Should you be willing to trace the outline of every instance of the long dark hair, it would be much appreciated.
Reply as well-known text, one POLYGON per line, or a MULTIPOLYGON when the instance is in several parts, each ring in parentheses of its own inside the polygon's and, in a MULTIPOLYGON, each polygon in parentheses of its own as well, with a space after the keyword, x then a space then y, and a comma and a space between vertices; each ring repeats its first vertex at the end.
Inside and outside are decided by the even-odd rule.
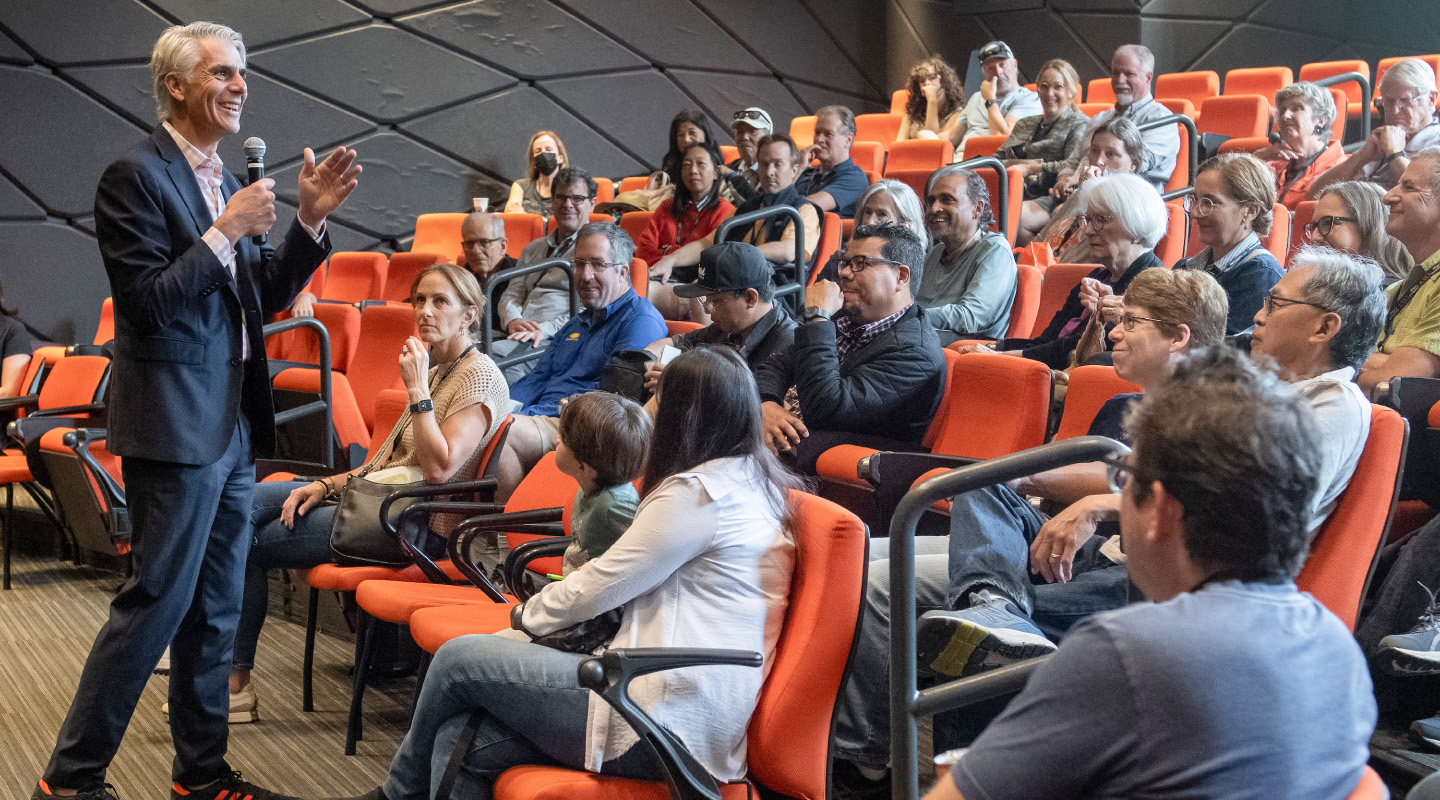
POLYGON ((721 183, 719 168, 722 163, 722 158, 712 143, 694 143, 682 150, 680 160, 676 163, 674 172, 669 175, 675 188, 670 212, 678 220, 692 204, 710 202, 718 195, 721 183), (716 172, 716 176, 709 190, 701 197, 694 197, 682 179, 683 161, 690 151, 697 149, 702 150, 707 153, 716 172))
MULTIPOLYGON (((702 112, 690 109, 685 109, 678 113, 673 119, 669 129, 668 142, 668 150, 662 161, 661 169, 672 176, 672 180, 678 173, 680 164, 683 159, 683 154, 677 146, 676 141, 678 129, 682 123, 690 123, 699 128, 704 135, 704 142, 708 144, 713 148, 718 148, 708 120, 702 112)), ((717 164, 721 162, 717 154, 717 164)))
POLYGON ((908 117, 918 123, 924 124, 926 118, 927 102, 921 87, 922 78, 928 72, 933 71, 938 75, 941 87, 945 95, 944 100, 937 112, 937 118, 942 121, 955 110, 962 107, 964 102, 964 89, 954 69, 938 56, 933 56, 921 61, 912 68, 907 84, 908 96, 905 112, 908 117))
POLYGON ((766 445, 758 390, 751 369, 734 349, 727 347, 697 347, 681 354, 665 368, 660 380, 660 399, 651 446, 644 473, 641 492, 648 495, 667 478, 715 459, 745 455, 754 458, 767 484, 775 489, 776 513, 785 518, 786 490, 805 488, 802 479, 787 470, 766 445))

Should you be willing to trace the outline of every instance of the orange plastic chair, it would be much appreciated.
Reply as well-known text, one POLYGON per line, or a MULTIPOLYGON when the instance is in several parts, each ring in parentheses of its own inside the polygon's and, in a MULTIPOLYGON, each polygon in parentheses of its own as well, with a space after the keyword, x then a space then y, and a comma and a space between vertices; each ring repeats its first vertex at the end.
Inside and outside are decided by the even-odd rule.
POLYGON ((892 92, 890 108, 890 113, 904 115, 908 104, 909 94, 908 89, 899 89, 892 92))
POLYGON ((1196 120, 1197 116, 1196 104, 1187 99, 1181 98, 1163 98, 1156 101, 1168 109, 1171 113, 1184 115, 1196 120))
POLYGON ((1281 89, 1295 82, 1292 70, 1288 67, 1263 67, 1259 68, 1240 68, 1228 70, 1225 75, 1223 95, 1258 95, 1270 100, 1281 89))
POLYGON ((963 143, 963 159, 994 156, 1008 137, 1003 135, 977 135, 970 138, 963 143))
POLYGON ((353 304, 368 300, 378 300, 383 298, 387 276, 388 258, 381 252, 335 252, 330 257, 324 291, 320 299, 353 304))
POLYGON ((1227 95, 1208 98, 1201 106, 1196 128, 1202 133, 1212 133, 1236 138, 1247 137, 1264 137, 1267 131, 1270 111, 1268 99, 1257 95, 1227 95))
POLYGON ((1183 208, 1182 201, 1177 199, 1166 203, 1168 219, 1165 236, 1156 244, 1154 250, 1155 254, 1165 265, 1170 266, 1176 263, 1185 256, 1185 238, 1187 226, 1187 218, 1183 208))
POLYGON ((354 394, 355 401, 364 422, 372 436, 378 435, 383 439, 389 430, 377 430, 375 404, 380 392, 395 387, 400 379, 398 359, 402 346, 409 337, 418 336, 413 309, 406 305, 371 304, 361 311, 359 333, 355 352, 345 376, 354 394))
POLYGON ((1089 117, 1093 117, 1102 112, 1113 108, 1113 101, 1111 102, 1090 102, 1078 103, 1077 106, 1082 113, 1089 117))
POLYGON ((595 177, 597 188, 596 200, 597 204, 614 201, 615 189, 613 181, 609 178, 603 177, 595 177))
POLYGON ((648 298, 648 292, 649 280, 647 263, 642 259, 636 257, 631 259, 629 270, 629 275, 632 287, 641 298, 648 298))
MULTIPOLYGON (((1324 62, 1316 62, 1302 65, 1299 74, 1299 81, 1316 81, 1348 72, 1357 72, 1369 79, 1371 73, 1369 65, 1365 60, 1354 59, 1324 62)), ((1362 103, 1362 94, 1359 85, 1352 81, 1332 87, 1342 90, 1346 97, 1347 116, 1359 116, 1362 103)))
POLYGON ((646 188, 649 180, 649 176, 633 176, 631 177, 622 178, 618 187, 620 193, 646 188))
MULTIPOLYGON (((1190 130, 1178 122, 1176 125, 1179 147, 1172 172, 1165 185, 1163 192, 1167 193, 1191 186, 1191 177, 1189 171, 1189 154, 1191 147, 1196 146, 1191 141, 1190 130)), ((1189 101, 1179 101, 1184 102, 1187 106, 1189 101)))
POLYGON ((93 343, 97 345, 104 345, 114 339, 114 317, 113 298, 107 297, 102 303, 102 308, 96 334, 93 343))
POLYGON ((1140 386, 1119 377, 1113 366, 1084 365, 1073 368, 1070 372, 1061 419, 1054 438, 1054 442, 1086 435, 1093 420, 1105 403, 1119 394, 1138 392, 1142 390, 1140 386))
POLYGON ((1283 264, 1285 268, 1289 268, 1291 260, 1299 249, 1309 242, 1305 233, 1305 226, 1312 221, 1315 208, 1318 202, 1308 200, 1299 204, 1292 214, 1290 229, 1290 246, 1283 264))
MULTIPOLYGON (((331 421, 335 435, 334 442, 342 452, 348 452, 352 445, 368 450, 373 442, 370 427, 366 422, 351 385, 345 375, 337 371, 331 371, 331 421)), ((319 371, 312 367, 285 369, 275 375, 271 382, 273 391, 319 396, 321 389, 321 377, 319 371)), ((298 420, 292 424, 309 425, 314 423, 307 420, 298 420)))
POLYGON ((1039 268, 1026 264, 1017 264, 1017 284, 1016 295, 1011 308, 1009 324, 1005 338, 1030 338, 1034 332, 1044 274, 1039 268))
POLYGON ((810 115, 808 116, 797 116, 792 119, 789 128, 789 135, 798 147, 803 148, 808 147, 813 144, 816 121, 816 116, 810 115))
MULTIPOLYGON (((313 307, 315 319, 325 326, 330 338, 331 350, 331 368, 339 372, 346 372, 357 347, 360 327, 360 311, 356 306, 338 303, 316 303, 313 307)), ((319 343, 314 335, 303 335, 292 339, 284 355, 284 360, 308 364, 319 364, 319 343)))
POLYGON ((507 242, 506 253, 513 258, 518 258, 524 248, 528 243, 544 236, 545 220, 539 214, 534 214, 514 212, 498 214, 503 223, 507 242))
POLYGON ((442 258, 437 254, 430 253, 400 252, 392 254, 389 259, 384 293, 381 299, 388 303, 398 303, 409 304, 411 288, 417 276, 426 268, 436 263, 442 263, 442 258))
POLYGON ((1042 330, 1062 308, 1070 292, 1091 272, 1101 266, 1097 264, 1071 264, 1059 263, 1046 267, 1034 324, 1042 330))
POLYGON ((704 326, 697 322, 674 320, 666 320, 667 335, 671 336, 682 335, 700 329, 704 326))
POLYGON ((1089 80, 1085 99, 1087 103, 1106 103, 1110 106, 1114 105, 1116 99, 1109 77, 1089 80))
POLYGON ((1171 73, 1158 76, 1155 81, 1154 96, 1158 99, 1184 99, 1196 106, 1201 105, 1206 99, 1220 94, 1220 76, 1213 70, 1191 72, 1171 73))
POLYGON ((452 264, 463 253, 461 229, 463 221, 468 214, 447 212, 422 214, 417 217, 414 235, 410 248, 411 252, 426 252, 438 254, 452 264))
POLYGON ((898 139, 904 120, 903 112, 899 113, 873 113, 856 115, 855 122, 857 129, 855 141, 873 142, 886 146, 898 139))
MULTIPOLYGON (((833 712, 858 624, 865 583, 867 536, 863 525, 853 514, 822 498, 791 491, 790 497, 796 558, 785 619, 758 702, 747 729, 748 780, 720 786, 720 796, 726 800, 759 796, 753 783, 782 797, 827 798, 833 712)), ((644 782, 552 767, 524 766, 505 771, 495 785, 495 800, 623 798, 662 800, 671 796, 664 782, 644 782)))
POLYGON ((807 286, 815 282, 833 254, 839 250, 842 236, 842 222, 838 215, 833 212, 825 212, 822 222, 820 236, 807 281, 807 286))
POLYGON ((886 158, 885 146, 877 142, 856 140, 852 145, 849 154, 855 164, 868 173, 882 171, 886 158))
POLYGON ((728 164, 739 158, 739 152, 737 147, 732 145, 721 145, 720 149, 723 161, 728 164))
POLYGON ((1408 438, 1408 423, 1395 410, 1372 405, 1370 432, 1356 468, 1336 507, 1319 532, 1296 582, 1299 588, 1310 593, 1353 630, 1365 589, 1374 568, 1375 559, 1390 522, 1399 492, 1401 471, 1408 438))
POLYGON ((619 225, 631 236, 632 241, 638 241, 642 234, 650 227, 654 212, 650 211, 633 211, 622 213, 619 225))
POLYGON ((999 232, 1002 218, 1007 221, 1006 236, 1011 248, 1015 248, 1019 225, 1019 220, 1023 202, 1023 176, 1017 168, 1006 168, 1007 192, 1007 207, 1003 209, 999 207, 998 177, 994 170, 985 168, 975 170, 985 182, 991 205, 994 220, 990 226, 990 231, 999 232))
POLYGON ((902 181, 914 189, 919 197, 924 198, 926 184, 931 173, 953 160, 953 145, 947 140, 915 140, 897 141, 890 146, 884 177, 902 181))

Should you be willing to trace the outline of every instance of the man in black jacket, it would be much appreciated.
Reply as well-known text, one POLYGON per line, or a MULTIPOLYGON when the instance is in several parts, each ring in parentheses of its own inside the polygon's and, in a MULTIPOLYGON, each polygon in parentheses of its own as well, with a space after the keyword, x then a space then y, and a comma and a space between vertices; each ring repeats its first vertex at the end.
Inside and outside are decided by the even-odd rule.
POLYGON ((901 225, 885 224, 857 227, 841 263, 839 284, 821 280, 807 288, 803 315, 792 345, 756 370, 768 443, 803 471, 812 471, 818 455, 835 444, 850 443, 889 449, 915 450, 938 407, 944 388, 945 362, 936 332, 912 297, 912 286, 918 284, 925 252, 917 235, 901 225))

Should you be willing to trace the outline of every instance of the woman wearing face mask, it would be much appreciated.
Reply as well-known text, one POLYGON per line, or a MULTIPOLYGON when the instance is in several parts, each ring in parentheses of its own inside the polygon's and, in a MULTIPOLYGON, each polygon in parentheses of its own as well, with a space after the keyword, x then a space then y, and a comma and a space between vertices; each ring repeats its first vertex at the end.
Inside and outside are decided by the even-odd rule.
POLYGON ((1078 146, 1090 121, 1078 108, 1075 102, 1079 95, 1079 78, 1073 66, 1063 59, 1053 59, 1043 64, 1038 74, 1036 88, 1041 100, 1042 114, 1021 119, 995 155, 1009 167, 1019 168, 1025 175, 1025 196, 1026 200, 1047 195, 1054 184, 1058 170, 1070 151, 1078 146))
POLYGON ((652 215, 650 227, 637 240, 636 257, 658 268, 651 271, 651 282, 648 297, 667 319, 696 319, 701 316, 698 304, 676 298, 671 288, 672 283, 688 283, 696 280, 698 267, 668 267, 660 263, 664 255, 684 245, 710 236, 735 210, 733 205, 719 196, 718 154, 706 144, 696 143, 684 148, 678 173, 671 176, 676 189, 673 197, 664 201, 652 215))
POLYGON ((1332 126, 1336 113, 1335 103, 1328 90, 1310 82, 1298 82, 1281 89, 1275 96, 1276 131, 1272 139, 1276 143, 1253 153, 1256 157, 1268 163, 1275 173, 1278 201, 1293 211, 1303 202, 1316 179, 1345 158, 1340 142, 1332 140, 1332 126))
POLYGON ((899 140, 923 139, 947 139, 958 148, 961 136, 960 125, 964 102, 964 90, 954 69, 941 58, 932 57, 922 61, 912 68, 907 86, 908 92, 904 121, 901 127, 899 140))
POLYGON ((1404 245, 1384 231, 1388 212, 1382 201, 1384 192, 1375 183, 1348 181, 1329 186, 1321 190, 1311 221, 1305 225, 1305 236, 1310 243, 1325 246, 1342 252, 1364 256, 1380 264, 1385 274, 1384 282, 1386 286, 1405 277, 1413 267, 1413 260, 1404 245))
MULTIPOLYGON (((1144 147, 1138 127, 1127 118, 1112 118, 1097 128, 1092 135, 1088 155, 1089 166, 1079 177, 1082 187, 1087 180, 1111 174, 1133 174, 1138 172, 1144 156, 1144 147)), ((1029 237, 1050 243, 1057 260, 1062 263, 1095 263, 1089 239, 1076 219, 1082 210, 1076 192, 1056 209, 1038 232, 1029 237)), ((1025 236, 1027 217, 1022 210, 1021 237, 1025 236)), ((1034 204, 1027 200, 1025 208, 1034 204)), ((1028 220, 1033 223, 1036 218, 1031 216, 1028 220)))
POLYGON ((539 131, 532 136, 527 149, 529 166, 527 177, 513 183, 504 211, 508 213, 534 213, 548 219, 552 214, 551 182, 558 170, 569 165, 564 144, 556 134, 550 131, 539 131))

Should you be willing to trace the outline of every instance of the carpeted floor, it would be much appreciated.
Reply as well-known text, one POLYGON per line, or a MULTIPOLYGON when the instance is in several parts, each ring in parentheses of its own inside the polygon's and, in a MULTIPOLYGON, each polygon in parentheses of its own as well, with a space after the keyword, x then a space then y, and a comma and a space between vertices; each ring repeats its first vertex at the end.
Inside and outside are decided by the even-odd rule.
MULTIPOLYGON (((365 736, 355 757, 343 756, 353 643, 328 635, 317 637, 314 713, 300 712, 300 673, 304 635, 303 617, 296 623, 271 617, 263 632, 255 678, 259 696, 260 723, 231 726, 229 760, 246 778, 270 789, 306 798, 355 795, 378 785, 404 731, 413 683, 409 678, 366 692, 365 736)), ((53 746, 93 638, 106 617, 109 599, 123 579, 116 573, 76 567, 69 563, 16 553, 13 591, 0 592, 0 798, 28 798, 53 746)), ((108 777, 122 800, 157 800, 168 797, 173 751, 168 724, 160 709, 166 698, 166 677, 151 677, 108 777)))

